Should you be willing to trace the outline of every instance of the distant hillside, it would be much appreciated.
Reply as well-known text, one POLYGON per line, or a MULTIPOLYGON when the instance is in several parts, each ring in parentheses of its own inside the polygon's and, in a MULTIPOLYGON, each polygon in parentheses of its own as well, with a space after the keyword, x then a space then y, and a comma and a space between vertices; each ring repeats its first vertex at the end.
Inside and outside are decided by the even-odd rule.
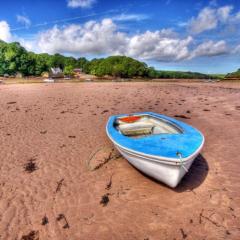
POLYGON ((163 71, 154 70, 152 75, 152 77, 157 78, 175 79, 206 79, 213 78, 209 75, 196 72, 192 72, 174 71, 163 71), (155 74, 154 72, 155 71, 155 74))
POLYGON ((149 79, 156 78, 179 79, 207 79, 212 77, 208 75, 195 72, 165 71, 156 70, 152 67, 150 67, 145 63, 129 57, 123 56, 110 56, 106 58, 97 59, 93 59, 90 61, 83 57, 77 59, 73 57, 68 57, 58 54, 50 55, 45 53, 41 54, 36 54, 32 52, 29 52, 17 42, 11 43, 7 43, 0 40, 0 76, 9 75, 15 76, 18 72, 25 76, 39 76, 53 67, 58 67, 64 70, 65 75, 70 76, 73 72, 74 68, 81 68, 84 73, 95 75, 99 77, 108 76, 124 78, 144 78, 149 79))
POLYGON ((239 68, 236 72, 230 73, 225 76, 225 80, 240 80, 240 70, 239 68))
POLYGON ((214 79, 220 79, 221 80, 225 78, 226 74, 210 74, 210 76, 214 79))

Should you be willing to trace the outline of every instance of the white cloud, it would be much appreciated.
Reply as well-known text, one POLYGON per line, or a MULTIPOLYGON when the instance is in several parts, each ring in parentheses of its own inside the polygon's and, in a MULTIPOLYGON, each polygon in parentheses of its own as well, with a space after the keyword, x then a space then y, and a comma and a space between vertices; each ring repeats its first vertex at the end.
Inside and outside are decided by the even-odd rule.
POLYGON ((217 16, 219 19, 219 21, 226 22, 228 19, 229 21, 231 11, 233 10, 233 6, 229 6, 231 5, 227 6, 221 7, 217 9, 217 16))
POLYGON ((226 54, 230 52, 225 41, 223 40, 215 42, 210 40, 211 41, 208 41, 204 42, 197 46, 195 50, 191 53, 190 58, 192 58, 204 56, 208 56, 208 57, 221 55, 226 54))
POLYGON ((68 0, 68 7, 73 8, 88 8, 92 6, 96 1, 97 0, 68 0))
POLYGON ((190 36, 183 39, 178 38, 176 33, 169 29, 164 29, 160 31, 151 32, 151 30, 141 34, 136 34, 132 36, 118 30, 116 24, 110 19, 105 19, 100 22, 91 21, 81 25, 74 24, 60 28, 56 26, 44 32, 40 33, 37 44, 41 52, 55 53, 60 52, 60 53, 89 54, 109 54, 113 55, 120 54, 126 55, 140 59, 154 59, 158 61, 177 61, 188 57, 189 53, 188 47, 192 40, 190 36))
POLYGON ((237 45, 233 51, 233 53, 237 54, 240 53, 240 44, 238 45, 237 45))
POLYGON ((199 13, 197 17, 191 19, 187 24, 191 33, 196 34, 202 33, 202 32, 214 29, 216 29, 220 22, 225 23, 231 20, 231 11, 233 10, 233 6, 229 5, 227 5, 222 7, 217 8, 211 7, 206 7, 202 9, 199 13))
POLYGON ((206 7, 201 11, 197 17, 198 18, 192 18, 189 23, 189 27, 191 32, 195 34, 198 34, 204 31, 214 29, 216 28, 218 23, 218 19, 216 17, 216 12, 215 10, 208 7, 206 7))
POLYGON ((188 45, 192 42, 192 37, 188 37, 185 39, 180 39, 173 36, 173 33, 166 30, 158 31, 152 32, 148 31, 142 34, 133 36, 130 40, 127 50, 127 54, 133 57, 144 59, 153 59, 159 61, 176 61, 184 59, 188 57, 189 53, 188 45))
MULTIPOLYGON (((116 54, 125 55, 143 60, 168 61, 175 61, 188 60, 193 58, 205 56, 209 57, 228 53, 230 52, 225 41, 207 41, 202 43, 195 47, 194 39, 190 36, 183 38, 179 37, 178 34, 170 29, 164 29, 157 31, 149 31, 139 34, 131 35, 121 31, 118 29, 116 24, 110 19, 105 19, 100 22, 90 21, 83 25, 75 24, 69 25, 61 28, 56 26, 46 31, 39 34, 34 44, 38 47, 38 52, 59 53, 65 53, 77 55, 118 55, 116 54)), ((33 46, 28 42, 27 42, 28 46, 33 46)))
POLYGON ((237 22, 237 24, 240 20, 240 11, 238 12, 237 12, 235 16, 233 16, 231 20, 234 22, 237 22))
POLYGON ((51 53, 62 52, 86 54, 92 54, 90 53, 101 54, 114 54, 122 53, 126 47, 127 41, 125 34, 120 32, 116 32, 116 25, 109 19, 104 19, 99 23, 92 21, 85 23, 83 26, 75 24, 60 28, 56 26, 49 30, 40 34, 39 36, 38 45, 41 50, 47 52, 51 53))
POLYGON ((30 40, 24 39, 16 35, 11 35, 10 28, 7 22, 3 21, 0 22, 0 39, 7 41, 18 41, 29 50, 40 53, 41 52, 46 52, 52 54, 57 53, 68 54, 72 54, 76 56, 83 55, 93 55, 97 56, 102 55, 125 55, 142 60, 151 60, 167 62, 168 61, 175 61, 188 60, 199 57, 208 57, 231 53, 240 53, 240 45, 233 50, 229 49, 225 41, 221 40, 216 42, 212 41, 205 41, 197 46, 192 36, 180 37, 177 33, 170 29, 164 29, 156 31, 147 31, 143 33, 129 34, 120 30, 116 24, 110 19, 104 19, 100 22, 92 21, 87 22, 83 25, 77 24, 68 25, 61 27, 56 26, 43 32, 40 32, 30 40))
POLYGON ((31 22, 29 18, 25 16, 21 15, 17 15, 17 21, 25 26, 25 27, 29 27, 31 24, 31 22))
POLYGON ((144 20, 150 18, 146 15, 142 14, 122 14, 112 17, 112 20, 117 21, 139 21, 144 20))
POLYGON ((12 37, 11 35, 10 28, 7 22, 5 21, 0 21, 0 40, 2 40, 8 42, 10 41, 12 37))

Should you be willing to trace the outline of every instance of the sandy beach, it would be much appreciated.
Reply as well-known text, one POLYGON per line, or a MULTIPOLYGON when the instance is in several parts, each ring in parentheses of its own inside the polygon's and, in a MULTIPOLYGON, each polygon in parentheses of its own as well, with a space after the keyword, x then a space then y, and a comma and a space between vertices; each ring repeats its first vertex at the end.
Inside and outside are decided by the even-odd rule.
POLYGON ((240 239, 240 193, 239 188, 240 180, 239 153, 240 131, 240 83, 152 83, 84 83, 24 84, 0 85, 0 143, 1 147, 0 166, 0 240, 39 240, 120 239, 139 239, 144 240, 169 239, 240 239), (206 141, 202 154, 197 158, 189 172, 176 189, 171 189, 145 176, 133 167, 115 151, 105 132, 106 123, 110 115, 122 113, 140 112, 141 111, 152 111, 174 117, 192 125, 204 133, 206 141))

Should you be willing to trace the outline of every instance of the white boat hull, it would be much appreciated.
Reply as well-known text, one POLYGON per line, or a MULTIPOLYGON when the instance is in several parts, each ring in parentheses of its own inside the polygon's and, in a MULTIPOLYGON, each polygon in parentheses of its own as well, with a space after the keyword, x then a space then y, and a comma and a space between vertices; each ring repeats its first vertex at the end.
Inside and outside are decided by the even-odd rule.
POLYGON ((159 181, 164 183, 169 186, 173 188, 175 188, 181 180, 191 166, 194 160, 197 156, 201 150, 202 149, 198 149, 198 151, 193 154, 188 160, 181 163, 182 164, 161 160, 155 160, 149 157, 147 157, 143 155, 129 151, 116 145, 115 146, 122 155, 125 158, 135 167, 142 172, 151 177, 159 181))

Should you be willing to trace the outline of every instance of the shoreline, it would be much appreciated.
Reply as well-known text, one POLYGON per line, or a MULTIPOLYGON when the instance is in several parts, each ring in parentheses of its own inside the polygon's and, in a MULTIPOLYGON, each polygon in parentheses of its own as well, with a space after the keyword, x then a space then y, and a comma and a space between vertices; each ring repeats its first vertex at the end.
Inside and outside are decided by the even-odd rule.
MULTIPOLYGON (((86 78, 71 78, 73 79, 56 78, 54 79, 56 83, 74 83, 95 82, 99 83, 104 82, 154 82, 158 82, 171 83, 175 82, 180 83, 195 83, 197 82, 203 83, 211 82, 209 83, 224 82, 240 82, 240 81, 236 80, 232 81, 228 80, 210 79, 176 79, 166 79, 162 78, 158 79, 135 78, 123 79, 125 78, 113 78, 113 77, 108 79, 106 78, 98 78, 95 76, 91 76, 91 77, 84 79, 86 78)), ((37 77, 17 78, 8 78, 0 77, 0 80, 2 80, 2 84, 23 84, 40 83, 44 83, 43 80, 47 78, 43 77, 37 77)))

